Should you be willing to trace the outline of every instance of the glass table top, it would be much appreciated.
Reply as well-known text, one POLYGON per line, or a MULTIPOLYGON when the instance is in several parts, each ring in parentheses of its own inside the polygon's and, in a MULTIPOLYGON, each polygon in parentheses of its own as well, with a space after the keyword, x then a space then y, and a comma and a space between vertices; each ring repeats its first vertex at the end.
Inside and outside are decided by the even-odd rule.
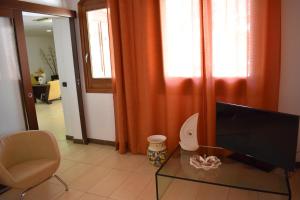
POLYGON ((221 148, 201 146, 197 151, 193 152, 182 150, 179 146, 171 155, 169 159, 164 164, 157 172, 156 175, 199 182, 230 187, 256 191, 272 193, 284 195, 289 195, 289 186, 283 169, 275 169, 270 172, 266 172, 251 166, 229 158, 230 152, 221 148), (222 163, 217 169, 212 169, 207 171, 202 169, 197 169, 189 164, 189 158, 193 155, 206 155, 208 156, 213 155, 218 157, 222 163))

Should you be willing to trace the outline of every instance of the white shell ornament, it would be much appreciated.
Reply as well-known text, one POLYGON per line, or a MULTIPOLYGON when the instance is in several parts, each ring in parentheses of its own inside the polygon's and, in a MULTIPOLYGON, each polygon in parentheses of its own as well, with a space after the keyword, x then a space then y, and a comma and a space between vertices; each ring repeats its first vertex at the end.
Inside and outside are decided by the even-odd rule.
POLYGON ((219 160, 216 156, 208 156, 208 158, 205 154, 204 157, 203 157, 199 155, 195 155, 190 157, 190 165, 191 165, 197 169, 201 169, 206 170, 214 169, 218 168, 221 164, 220 158, 219 160))
POLYGON ((189 151, 196 151, 199 147, 197 136, 197 125, 198 121, 199 113, 195 113, 186 120, 182 126, 180 132, 180 141, 179 143, 182 149, 189 151))

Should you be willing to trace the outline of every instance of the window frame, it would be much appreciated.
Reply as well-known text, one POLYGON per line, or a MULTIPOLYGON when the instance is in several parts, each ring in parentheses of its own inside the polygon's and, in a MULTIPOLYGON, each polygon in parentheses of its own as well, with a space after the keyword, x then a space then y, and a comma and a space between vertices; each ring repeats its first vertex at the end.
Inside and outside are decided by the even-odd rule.
POLYGON ((80 27, 81 41, 82 54, 84 70, 85 86, 87 94, 88 93, 112 93, 112 79, 110 78, 93 78, 92 75, 91 61, 88 32, 87 15, 86 15, 88 11, 96 10, 99 9, 103 8, 107 8, 107 4, 106 0, 80 0, 78 4, 78 11, 80 27), (86 56, 88 53, 88 58, 86 62, 86 56))

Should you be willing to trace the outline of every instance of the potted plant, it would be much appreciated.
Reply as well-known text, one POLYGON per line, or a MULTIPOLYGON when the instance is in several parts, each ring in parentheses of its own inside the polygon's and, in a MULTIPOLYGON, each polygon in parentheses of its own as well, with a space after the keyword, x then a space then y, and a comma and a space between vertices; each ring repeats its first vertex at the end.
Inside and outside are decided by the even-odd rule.
POLYGON ((44 69, 40 67, 35 73, 35 77, 37 82, 39 83, 37 84, 45 84, 46 82, 46 75, 44 69))
POLYGON ((55 51, 53 47, 49 47, 48 50, 50 51, 46 54, 41 48, 40 50, 40 54, 42 58, 47 65, 50 69, 52 73, 51 78, 51 80, 58 80, 59 78, 57 68, 57 64, 55 51))

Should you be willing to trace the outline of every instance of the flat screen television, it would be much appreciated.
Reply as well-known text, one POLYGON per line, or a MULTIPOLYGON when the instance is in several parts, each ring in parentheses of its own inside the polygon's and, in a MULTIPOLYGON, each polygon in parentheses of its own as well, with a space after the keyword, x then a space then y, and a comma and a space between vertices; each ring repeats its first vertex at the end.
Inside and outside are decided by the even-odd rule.
POLYGON ((280 167, 291 171, 295 166, 297 143, 299 120, 299 116, 276 112, 272 112, 239 105, 230 104, 221 102, 217 102, 216 107, 216 123, 217 145, 238 153, 255 158, 255 159, 272 165, 275 167, 280 167))

